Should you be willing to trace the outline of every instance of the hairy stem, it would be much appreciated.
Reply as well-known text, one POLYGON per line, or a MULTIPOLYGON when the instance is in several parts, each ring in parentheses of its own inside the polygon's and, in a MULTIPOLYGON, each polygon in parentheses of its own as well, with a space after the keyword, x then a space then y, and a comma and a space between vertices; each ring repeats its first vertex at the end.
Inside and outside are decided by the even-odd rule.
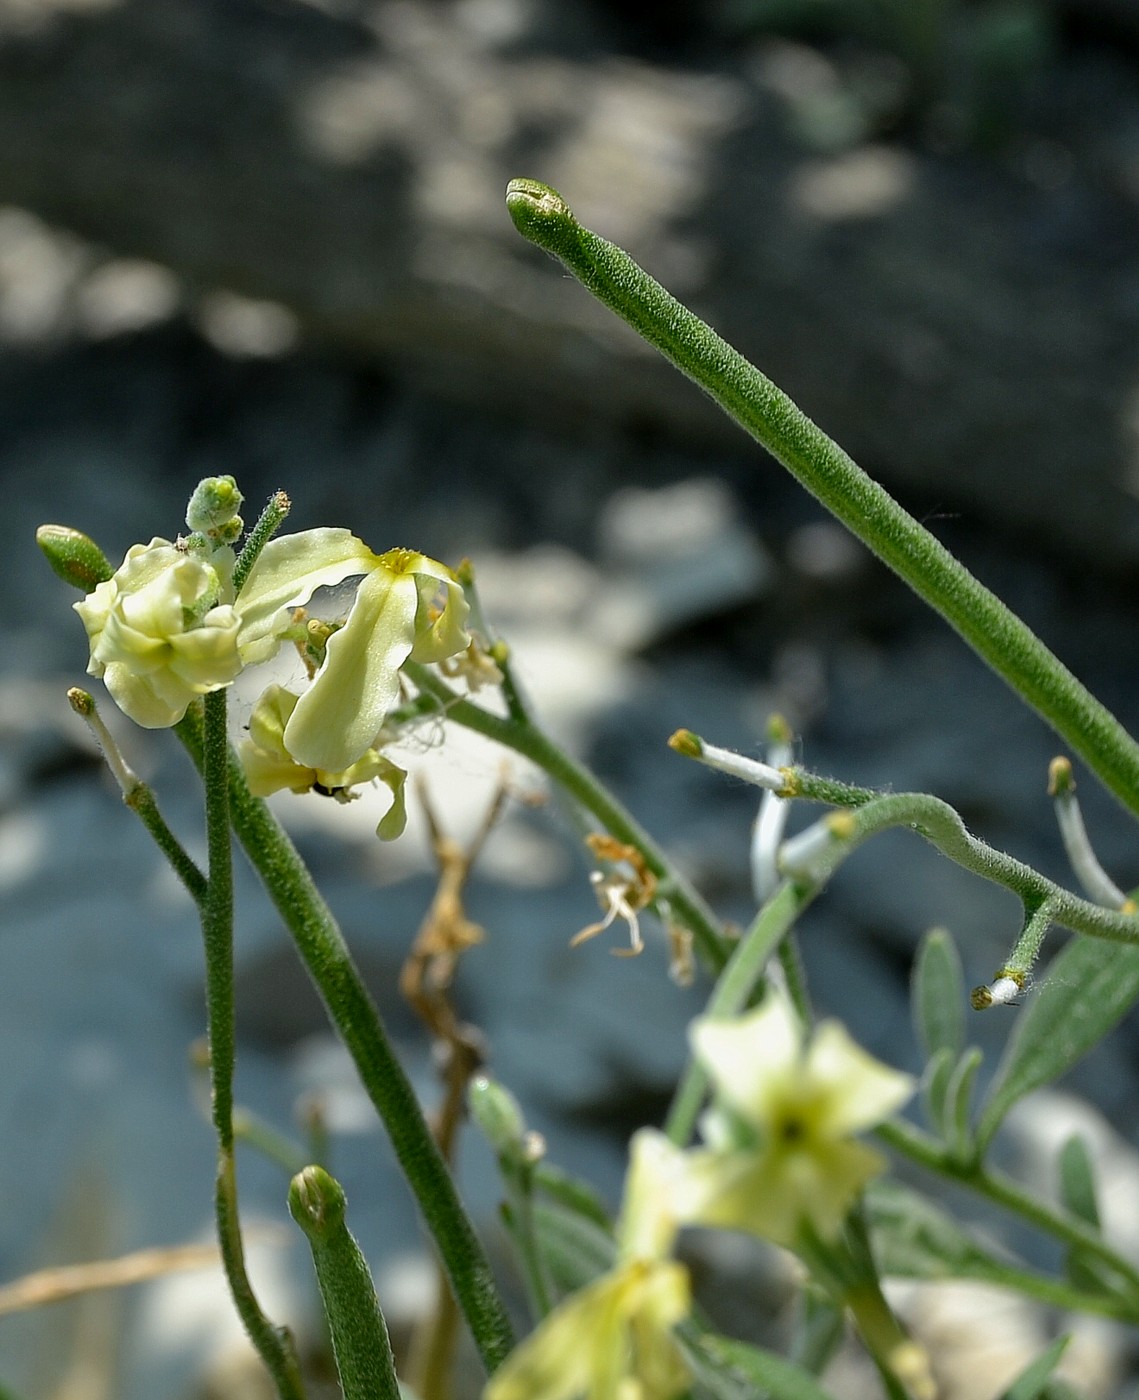
POLYGON ((233 960, 233 893, 231 840, 228 803, 228 747, 226 733, 226 691, 219 690, 205 696, 202 765, 206 797, 208 879, 201 915, 206 967, 207 1026, 211 1083, 211 1112, 218 1143, 218 1166, 215 1196, 216 1221, 224 1267, 237 1310, 252 1341, 271 1374, 281 1400, 304 1400, 305 1392, 290 1334, 270 1322, 258 1303, 247 1274, 240 1226, 234 1153, 233 1082, 235 1063, 235 1030, 233 960))
MULTIPOLYGON (((364 1087, 386 1127, 397 1156, 442 1257, 458 1302, 489 1372, 495 1370, 512 1347, 512 1331, 483 1250, 462 1205, 410 1083, 391 1046, 378 1013, 360 977, 337 924, 286 833, 264 803, 250 794, 235 758, 229 754, 229 796, 232 827, 290 933, 337 1030, 354 1061, 364 1087)), ((176 729, 198 767, 204 762, 202 733, 191 712, 176 729)))

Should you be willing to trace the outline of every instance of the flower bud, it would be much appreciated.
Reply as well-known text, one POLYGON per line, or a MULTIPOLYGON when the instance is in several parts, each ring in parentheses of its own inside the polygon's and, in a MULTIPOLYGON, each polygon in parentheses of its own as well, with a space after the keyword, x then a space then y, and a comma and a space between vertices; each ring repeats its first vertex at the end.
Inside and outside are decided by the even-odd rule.
POLYGON ((73 528, 57 525, 42 525, 36 531, 36 540, 53 571, 67 583, 88 594, 100 584, 111 578, 114 571, 106 556, 88 536, 73 528))
POLYGON ((518 1157, 523 1155, 526 1134, 522 1111, 516 1099, 505 1087, 481 1074, 471 1081, 468 1091, 468 1105, 473 1119, 498 1156, 518 1157))
POLYGON ((220 541, 231 544, 241 533, 242 523, 238 515, 243 497, 232 475, 204 478, 195 489, 187 506, 186 521, 188 529, 218 538, 222 534, 228 536, 220 541), (236 531, 232 528, 236 520, 236 531))

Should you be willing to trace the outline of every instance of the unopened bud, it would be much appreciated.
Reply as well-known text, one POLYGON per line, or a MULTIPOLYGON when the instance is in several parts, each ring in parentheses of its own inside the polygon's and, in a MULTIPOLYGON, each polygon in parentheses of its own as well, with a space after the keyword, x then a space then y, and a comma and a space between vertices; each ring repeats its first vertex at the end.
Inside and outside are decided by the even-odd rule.
POLYGON ((231 543, 241 534, 242 524, 238 515, 243 497, 232 475, 203 478, 195 489, 187 506, 186 523, 191 531, 203 533, 217 539, 227 535, 221 542, 231 543))
POLYGON ((98 546, 85 534, 72 528, 58 525, 43 525, 36 531, 36 540, 53 571, 67 583, 86 594, 91 593, 97 585, 110 579, 115 571, 98 546))
POLYGON ((516 1099, 505 1087, 485 1076, 479 1075, 471 1081, 468 1091, 468 1103, 472 1118, 497 1154, 511 1157, 526 1156, 526 1130, 522 1111, 516 1099))

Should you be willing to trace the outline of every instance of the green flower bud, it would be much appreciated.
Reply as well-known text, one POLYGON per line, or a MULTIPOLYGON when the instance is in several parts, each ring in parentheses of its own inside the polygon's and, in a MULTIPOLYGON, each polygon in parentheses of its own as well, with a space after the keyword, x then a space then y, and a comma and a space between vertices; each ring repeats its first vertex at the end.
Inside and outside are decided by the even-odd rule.
POLYGON ((111 579, 114 569, 98 546, 85 534, 72 528, 58 525, 43 525, 36 531, 36 540, 53 571, 67 583, 85 593, 91 593, 99 584, 111 579))
POLYGON ((232 475, 204 478, 195 489, 188 504, 186 522, 190 530, 210 535, 216 538, 221 534, 228 535, 221 542, 232 543, 241 532, 242 524, 237 514, 244 499, 232 475), (237 523, 236 533, 231 533, 234 519, 237 523))
POLYGON ((498 1156, 518 1157, 524 1152, 525 1124, 521 1108, 514 1096, 504 1086, 480 1074, 471 1081, 468 1091, 468 1105, 473 1119, 498 1156))

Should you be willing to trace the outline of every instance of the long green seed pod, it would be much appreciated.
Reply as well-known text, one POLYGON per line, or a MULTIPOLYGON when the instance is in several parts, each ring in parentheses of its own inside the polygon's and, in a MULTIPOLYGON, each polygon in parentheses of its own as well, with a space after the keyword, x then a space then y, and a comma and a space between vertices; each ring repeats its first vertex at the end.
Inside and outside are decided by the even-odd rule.
POLYGON ((345 1194, 339 1185, 321 1166, 307 1166, 291 1180, 288 1199, 290 1212, 309 1240, 316 1274, 330 1333, 344 1400, 399 1400, 400 1395, 389 1338, 368 1267, 345 1222, 345 1194))
POLYGON ((1038 639, 1035 634, 791 401, 776 385, 647 274, 623 250, 580 225, 561 195, 535 180, 513 179, 507 187, 507 208, 520 234, 558 259, 591 292, 712 397, 908 585, 947 620, 992 669, 1065 738, 1124 805, 1139 815, 1139 744, 1038 639))

